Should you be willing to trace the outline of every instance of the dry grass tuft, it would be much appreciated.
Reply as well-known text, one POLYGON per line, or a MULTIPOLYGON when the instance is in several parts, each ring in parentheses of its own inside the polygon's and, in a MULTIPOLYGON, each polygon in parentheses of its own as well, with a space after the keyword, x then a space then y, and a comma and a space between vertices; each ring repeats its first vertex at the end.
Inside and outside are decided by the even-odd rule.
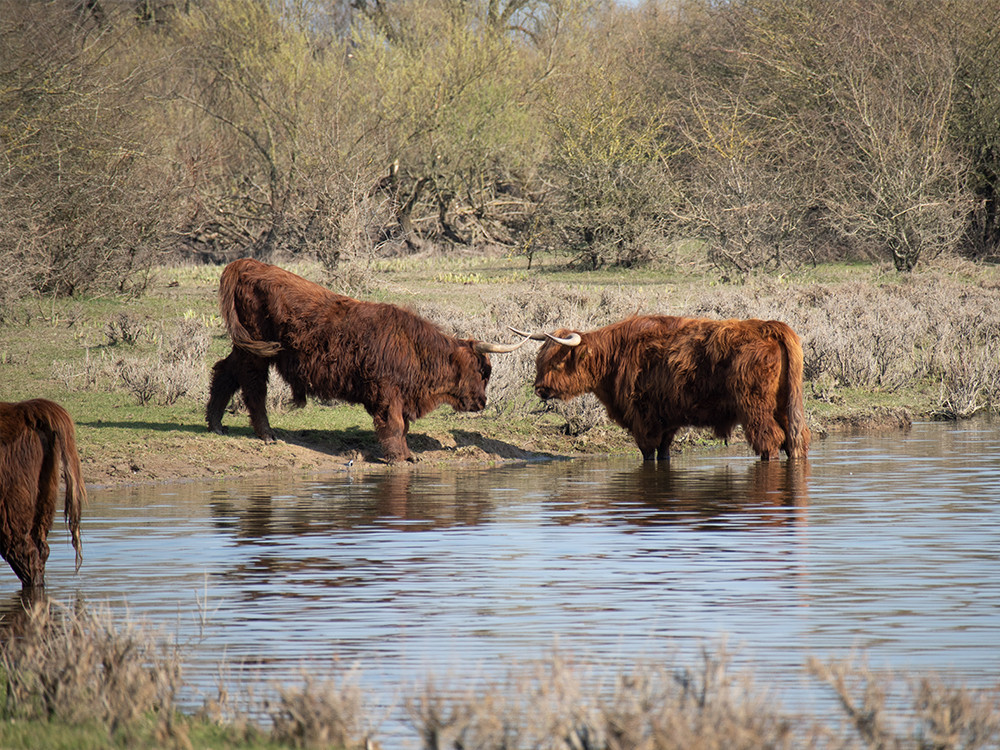
POLYGON ((575 667, 559 654, 527 674, 513 674, 507 684, 492 684, 455 698, 435 689, 432 683, 408 707, 426 750, 446 748, 480 750, 509 747, 560 748, 571 750, 617 750, 627 748, 650 750, 740 750, 797 747, 802 737, 793 737, 793 725, 766 692, 756 690, 748 676, 732 676, 725 651, 714 654, 704 651, 699 667, 671 669, 662 665, 644 665, 610 678, 611 684, 602 686, 588 668, 575 667))
MULTIPOLYGON (((910 682, 908 701, 896 700, 892 693, 894 680, 875 673, 862 661, 857 664, 850 660, 825 663, 812 658, 808 665, 809 671, 832 688, 861 747, 883 750, 972 750, 997 747, 1000 742, 1000 686, 991 690, 977 691, 945 684, 935 676, 926 676, 910 682)), ((848 747, 858 746, 853 737, 843 739, 852 742, 848 747)))
POLYGON ((139 720, 155 719, 165 736, 176 737, 174 721, 175 697, 181 684, 181 660, 175 649, 136 624, 116 622, 109 610, 78 606, 72 610, 47 601, 38 601, 26 611, 20 634, 8 641, 0 654, 0 664, 5 680, 5 701, 2 714, 5 719, 45 719, 75 724, 95 722, 108 728, 109 732, 126 731, 139 720))
POLYGON ((304 684, 300 687, 279 687, 277 700, 265 701, 265 712, 272 722, 272 741, 297 748, 369 748, 371 744, 364 720, 365 715, 362 692, 356 681, 357 673, 349 673, 336 678, 321 681, 308 674, 304 674, 304 684))
MULTIPOLYGON (((903 682, 854 661, 810 661, 807 670, 836 696, 841 713, 832 708, 812 716, 788 712, 770 691, 756 683, 749 671, 734 672, 724 645, 713 650, 705 647, 692 665, 675 660, 645 660, 628 669, 612 670, 597 663, 575 662, 560 651, 541 661, 512 666, 506 675, 462 688, 430 678, 403 702, 416 738, 425 750, 500 750, 504 748, 534 748, 538 750, 862 750, 983 750, 1000 746, 1000 685, 978 691, 947 683, 930 673, 903 682)), ((29 610, 15 637, 8 638, 0 652, 0 672, 5 690, 0 720, 59 722, 69 725, 100 725, 123 741, 145 729, 162 746, 187 747, 191 719, 176 712, 175 698, 181 685, 180 655, 139 625, 116 623, 108 612, 38 603, 29 610)), ((222 719, 231 698, 220 691, 220 703, 198 717, 254 742, 267 738, 280 747, 367 749, 378 747, 371 710, 359 686, 358 667, 323 679, 304 673, 301 686, 279 686, 235 722, 222 719)))

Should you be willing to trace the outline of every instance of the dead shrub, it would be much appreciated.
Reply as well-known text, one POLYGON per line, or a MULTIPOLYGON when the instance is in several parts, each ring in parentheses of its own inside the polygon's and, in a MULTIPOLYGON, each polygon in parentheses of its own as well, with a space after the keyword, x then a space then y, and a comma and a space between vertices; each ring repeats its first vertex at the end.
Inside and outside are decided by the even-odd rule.
MULTIPOLYGON (((184 397, 204 398, 207 393, 207 371, 205 359, 210 343, 209 333, 204 324, 193 319, 185 319, 153 337, 157 344, 157 350, 153 355, 121 357, 109 363, 103 360, 94 364, 109 382, 109 388, 121 387, 133 395, 140 406, 155 402, 169 406, 184 397)), ((101 374, 91 373, 90 359, 88 354, 88 365, 82 373, 86 382, 96 382, 101 374)))
POLYGON ((45 719, 63 721, 71 724, 97 722, 113 732, 126 729, 142 718, 153 718, 173 734, 174 727, 175 698, 181 683, 181 662, 176 651, 145 628, 130 622, 116 622, 109 610, 78 606, 72 609, 42 600, 27 611, 22 636, 6 641, 0 661, 6 682, 6 701, 3 707, 3 718, 45 719))
POLYGON ((298 748, 366 748, 370 746, 364 720, 363 699, 355 671, 324 681, 318 681, 308 674, 304 675, 304 685, 300 687, 282 687, 278 689, 278 699, 265 702, 265 710, 272 723, 272 741, 298 748))
POLYGON ((790 720, 781 714, 779 705, 764 692, 755 690, 748 676, 731 674, 724 650, 714 655, 705 650, 698 667, 643 666, 603 679, 587 668, 575 667, 559 654, 530 670, 511 675, 506 683, 491 684, 458 696, 437 690, 432 682, 407 708, 425 747, 475 750, 507 747, 568 748, 575 750, 616 750, 620 748, 647 748, 651 750, 685 750, 785 748, 797 747, 790 720))
POLYGON ((949 419, 966 418, 1000 403, 1000 340, 993 338, 977 344, 961 338, 939 355, 940 375, 940 389, 938 415, 949 419))
MULTIPOLYGON (((908 700, 896 695, 897 681, 891 676, 876 673, 864 662, 851 659, 826 663, 812 658, 808 664, 809 672, 832 688, 853 730, 865 747, 925 750, 973 750, 996 747, 1000 737, 1000 714, 997 710, 1000 693, 997 688, 977 691, 945 684, 933 675, 910 681, 907 688, 908 700)), ((850 739, 844 736, 841 740, 844 747, 850 739)))
POLYGON ((143 337, 148 335, 149 329, 147 324, 135 319, 126 312, 119 312, 105 325, 105 332, 109 345, 113 347, 122 344, 131 346, 137 344, 143 337))

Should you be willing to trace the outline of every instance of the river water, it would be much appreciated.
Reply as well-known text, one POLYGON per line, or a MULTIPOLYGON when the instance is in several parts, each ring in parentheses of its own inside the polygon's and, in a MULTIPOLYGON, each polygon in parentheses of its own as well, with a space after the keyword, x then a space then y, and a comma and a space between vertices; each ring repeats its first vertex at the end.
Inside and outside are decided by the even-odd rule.
MULTIPOLYGON (((83 599, 178 635, 193 703, 214 695, 219 680, 301 683, 303 672, 325 673, 333 663, 360 665, 364 689, 387 696, 441 673, 457 683, 551 654, 554 647, 617 668, 726 641, 737 660, 771 685, 795 690, 808 657, 843 658, 860 649, 872 666, 906 673, 931 669, 967 685, 995 685, 1000 674, 1000 423, 978 421, 955 424, 919 423, 909 431, 816 439, 808 462, 758 462, 743 445, 675 457, 669 465, 645 465, 635 457, 545 461, 480 468, 403 467, 363 474, 339 465, 295 482, 185 483, 92 491, 83 524, 84 564, 77 576, 61 516, 54 530, 47 579, 50 599, 67 602, 83 599)), ((13 593, 17 581, 6 573, 3 582, 13 593)))

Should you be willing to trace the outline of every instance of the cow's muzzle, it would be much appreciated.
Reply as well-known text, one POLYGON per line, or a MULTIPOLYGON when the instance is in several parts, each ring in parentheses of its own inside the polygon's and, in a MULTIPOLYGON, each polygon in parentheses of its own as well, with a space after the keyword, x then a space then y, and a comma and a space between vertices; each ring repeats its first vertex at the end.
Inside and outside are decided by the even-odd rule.
POLYGON ((536 386, 535 391, 537 396, 544 401, 547 401, 555 397, 555 393, 550 389, 544 386, 536 386))

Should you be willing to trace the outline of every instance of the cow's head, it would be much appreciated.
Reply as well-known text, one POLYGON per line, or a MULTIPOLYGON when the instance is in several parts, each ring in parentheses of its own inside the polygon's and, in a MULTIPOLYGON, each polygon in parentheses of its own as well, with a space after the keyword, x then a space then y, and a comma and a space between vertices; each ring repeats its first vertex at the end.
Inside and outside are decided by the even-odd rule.
POLYGON ((451 393, 450 405, 458 411, 480 411, 486 406, 486 390, 492 370, 490 359, 487 353, 478 351, 475 346, 477 342, 471 339, 461 341, 454 353, 452 359, 455 370, 455 386, 451 393))
POLYGON ((592 386, 592 379, 589 369, 585 365, 589 355, 589 350, 580 333, 561 329, 551 334, 545 334, 546 342, 539 351, 536 360, 536 378, 534 386, 536 394, 543 400, 555 398, 567 400, 587 392, 592 386))
POLYGON ((515 344, 498 344, 469 339, 460 341, 453 357, 456 379, 456 386, 452 394, 451 406, 460 411, 481 411, 486 406, 486 391, 492 370, 489 353, 506 353, 514 351, 524 344, 526 338, 515 344))

